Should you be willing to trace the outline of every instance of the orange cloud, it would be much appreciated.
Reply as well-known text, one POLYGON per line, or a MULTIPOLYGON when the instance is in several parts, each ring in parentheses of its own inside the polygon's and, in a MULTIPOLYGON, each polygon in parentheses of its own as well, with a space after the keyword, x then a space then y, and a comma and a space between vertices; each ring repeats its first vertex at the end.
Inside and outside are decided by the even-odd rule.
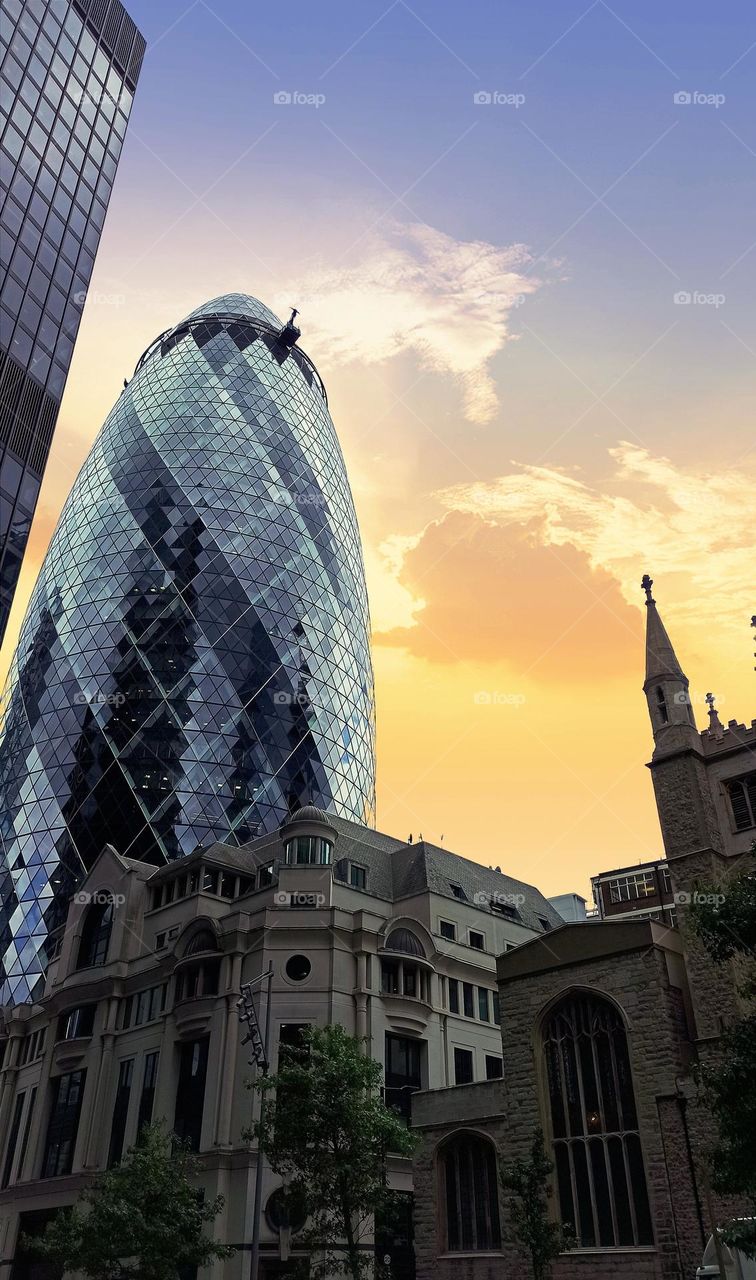
POLYGON ((427 526, 417 543, 405 552, 398 580, 419 601, 412 625, 377 634, 376 643, 404 647, 413 655, 437 662, 506 663, 518 676, 565 681, 613 677, 638 660, 641 643, 641 614, 623 599, 617 580, 602 568, 592 568, 586 554, 569 545, 545 546, 543 518, 504 527, 469 512, 453 511, 427 526))

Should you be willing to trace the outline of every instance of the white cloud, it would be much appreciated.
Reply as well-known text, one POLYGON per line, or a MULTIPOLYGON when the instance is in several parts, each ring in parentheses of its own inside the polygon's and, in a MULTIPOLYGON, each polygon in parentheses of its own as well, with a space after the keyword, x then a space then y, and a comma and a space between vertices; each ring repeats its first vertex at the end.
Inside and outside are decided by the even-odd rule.
MULTIPOLYGON (((483 241, 462 242, 426 225, 403 226, 395 223, 385 232, 365 239, 358 263, 347 266, 321 265, 295 282, 299 308, 306 314, 308 343, 327 348, 330 361, 380 363, 404 353, 412 353, 427 370, 454 376, 461 388, 466 418, 479 423, 490 421, 497 409, 497 393, 488 368, 492 357, 516 336, 508 330, 512 310, 539 288, 541 281, 526 273, 533 260, 524 245, 498 247, 483 241)), ((278 299, 284 311, 293 291, 289 284, 278 299)))
POLYGON ((754 546, 756 542, 756 509, 753 474, 735 470, 707 471, 690 467, 684 468, 631 443, 622 442, 608 452, 615 462, 614 474, 602 483, 602 490, 558 469, 527 466, 490 482, 452 487, 438 494, 446 509, 474 513, 501 525, 537 521, 542 545, 571 545, 586 554, 591 565, 609 571, 618 581, 626 601, 638 605, 643 603, 638 581, 645 570, 657 579, 657 596, 673 603, 676 618, 694 625, 711 622, 711 599, 716 602, 717 626, 736 630, 741 640, 754 605, 754 546))

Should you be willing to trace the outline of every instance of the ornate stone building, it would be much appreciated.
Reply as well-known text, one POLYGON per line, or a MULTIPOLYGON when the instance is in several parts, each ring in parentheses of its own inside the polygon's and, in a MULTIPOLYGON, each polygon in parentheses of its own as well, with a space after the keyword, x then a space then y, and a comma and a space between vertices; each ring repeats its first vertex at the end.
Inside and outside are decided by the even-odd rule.
MULTIPOLYGON (((243 1086, 252 1074, 237 1015, 240 986, 273 969, 270 1005, 262 998, 261 1018, 271 1017, 271 1066, 275 1072, 281 1047, 295 1038, 303 1024, 338 1023, 369 1040, 370 1050, 384 1067, 387 1100, 408 1116, 412 1092, 500 1077, 502 1058, 495 957, 559 926, 562 920, 536 889, 425 842, 404 842, 310 807, 297 812, 277 834, 257 838, 240 849, 217 843, 161 868, 130 860, 106 846, 74 897, 38 1002, 8 1008, 0 1041, 0 1280, 29 1280, 34 1275, 17 1244, 21 1229, 32 1235, 57 1208, 73 1203, 92 1175, 119 1160, 146 1120, 163 1118, 200 1153, 207 1196, 223 1193, 226 1204, 215 1234, 240 1249, 233 1259, 203 1274, 205 1280, 239 1280, 248 1273, 256 1154, 241 1137, 252 1115, 252 1096, 243 1086)), ((275 1222, 276 1179, 264 1172, 261 1277, 281 1276, 290 1242, 275 1222)), ((380 1238, 381 1253, 391 1252, 396 1280, 412 1274, 411 1245, 400 1233, 380 1238)), ((390 1181, 409 1196, 413 1186, 410 1162, 396 1158, 390 1164, 390 1181)))
POLYGON ((603 920, 569 924, 498 958, 497 973, 502 1014, 503 1080, 422 1093, 413 1097, 412 1123, 422 1136, 415 1169, 417 1280, 495 1280, 524 1274, 522 1257, 507 1239, 506 1202, 498 1177, 513 1159, 526 1155, 539 1125, 555 1168, 554 1213, 573 1225, 580 1245, 555 1263, 554 1280, 692 1280, 713 1225, 744 1207, 718 1203, 708 1187, 701 1151, 710 1136, 690 1072, 696 1061, 715 1059, 722 1029, 738 1012, 735 975, 729 966, 714 966, 684 924, 691 900, 701 883, 726 883, 756 839, 756 723, 722 725, 710 697, 709 726, 698 732, 684 674, 651 596, 651 580, 643 579, 647 597, 646 694, 655 744, 650 764, 679 929, 653 920, 603 920))

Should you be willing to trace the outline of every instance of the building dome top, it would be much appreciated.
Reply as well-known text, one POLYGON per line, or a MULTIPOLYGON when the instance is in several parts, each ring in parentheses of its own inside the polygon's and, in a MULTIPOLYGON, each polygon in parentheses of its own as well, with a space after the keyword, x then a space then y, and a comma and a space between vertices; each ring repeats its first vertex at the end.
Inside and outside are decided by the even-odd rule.
POLYGON ((385 950, 403 953, 425 959, 425 951, 419 938, 409 929, 400 927, 392 931, 385 944, 385 950))
POLYGON ((207 301, 195 309, 179 323, 183 324, 204 316, 217 315, 231 315, 250 320, 264 322, 278 329, 282 328, 283 323, 275 313, 258 299, 241 293, 228 293, 207 301))
POLYGON ((306 805, 297 810, 288 817, 283 825, 284 829, 292 825, 307 824, 314 824, 326 826, 331 830, 335 830, 330 815, 322 809, 313 805, 306 805))

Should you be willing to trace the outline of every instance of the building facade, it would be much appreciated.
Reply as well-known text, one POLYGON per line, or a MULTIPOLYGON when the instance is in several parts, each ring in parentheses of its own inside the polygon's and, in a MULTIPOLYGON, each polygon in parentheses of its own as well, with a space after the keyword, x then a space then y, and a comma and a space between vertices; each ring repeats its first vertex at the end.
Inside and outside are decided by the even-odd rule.
MULTIPOLYGON (((523 1275, 527 1264, 510 1236, 507 1199, 499 1180, 514 1159, 527 1156, 538 1127, 554 1167, 553 1214, 574 1229, 577 1247, 561 1255, 554 1266, 554 1280, 693 1280, 714 1225, 752 1211, 746 1202, 723 1202, 710 1191, 704 1154, 714 1138, 708 1113, 699 1101, 694 1068, 719 1062, 721 1033, 740 1013, 739 974, 731 963, 714 964, 685 922, 692 900, 707 885, 727 886, 756 839, 756 723, 721 725, 711 699, 708 727, 698 731, 683 673, 644 579, 647 594, 646 693, 654 740, 651 768, 678 927, 633 911, 564 926, 498 958, 497 974, 502 1011, 503 1080, 416 1094, 411 1119, 422 1140, 415 1162, 417 1280, 500 1280, 503 1275, 523 1275)), ((645 869, 608 873, 616 881, 645 869)))
POLYGON ((602 872, 591 878, 592 892, 598 919, 653 919, 674 926, 677 922, 677 915, 669 868, 665 858, 602 872))
POLYGON ((211 300, 150 345, 106 421, 67 499, 29 604, 9 679, 0 760, 0 783, 5 799, 0 899, 1 999, 26 1000, 42 978, 44 941, 79 877, 109 841, 128 857, 160 865, 219 839, 237 845, 278 828, 292 810, 309 802, 361 823, 373 821, 375 781, 373 687, 367 598, 359 532, 344 463, 321 378, 296 343, 300 333, 253 298, 235 294, 211 300))
MULTIPOLYGON (((258 978, 272 965, 270 1005, 261 997, 260 1020, 271 1019, 271 1069, 303 1025, 338 1023, 368 1041, 368 1050, 384 1068, 386 1100, 407 1118, 415 1091, 499 1079, 502 1070, 501 1023, 496 981, 496 956, 559 927, 560 918, 536 889, 424 842, 405 843, 308 806, 293 816, 281 831, 238 848, 216 844, 157 870, 105 849, 76 894, 39 1002, 6 1009, 0 1105, 0 1259, 0 1280, 22 1280, 27 1274, 16 1247, 20 1229, 32 1234, 57 1207, 73 1203, 91 1175, 117 1160, 146 1120, 162 1118, 199 1151, 206 1194, 226 1197, 216 1235, 240 1249, 232 1260, 209 1269, 205 1280, 240 1280, 248 1271, 256 1153, 241 1137, 252 1116, 252 1096, 243 1086, 251 1074, 236 1007, 241 984, 258 978)), ((276 1227, 271 1201, 278 1181, 264 1169, 263 1276, 281 1276, 287 1249, 298 1250, 276 1227)), ((396 1280, 413 1275, 410 1240, 383 1235, 379 1248, 392 1253, 396 1280)), ((394 1188, 412 1196, 412 1164, 398 1157, 388 1161, 394 1188)))
POLYGON ((0 643, 4 633, 51 442, 145 50, 145 41, 119 0, 4 0, 0 47, 4 129, 0 138, 0 243, 3 247, 0 299, 0 643))

